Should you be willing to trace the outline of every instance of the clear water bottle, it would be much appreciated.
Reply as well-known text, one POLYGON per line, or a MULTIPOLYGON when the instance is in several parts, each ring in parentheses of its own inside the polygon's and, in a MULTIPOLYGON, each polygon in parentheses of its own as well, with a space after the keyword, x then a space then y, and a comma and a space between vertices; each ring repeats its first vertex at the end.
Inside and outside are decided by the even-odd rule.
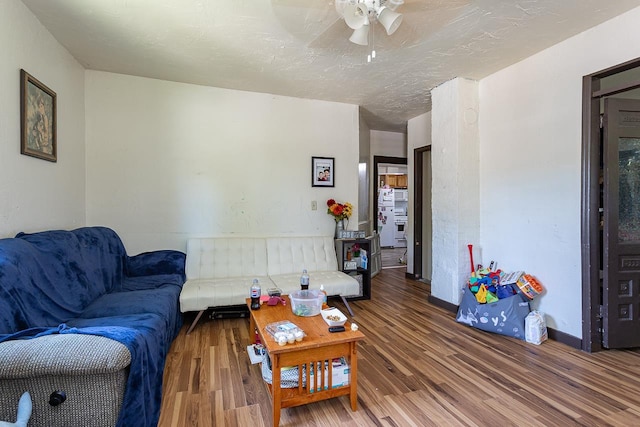
POLYGON ((254 279, 251 287, 250 292, 251 303, 250 307, 252 310, 256 310, 260 309, 260 304, 261 290, 258 279, 254 279))
POLYGON ((322 299, 322 308, 325 308, 327 305, 327 293, 324 288, 324 286, 322 283, 320 287, 320 292, 322 299))
POLYGON ((301 290, 308 290, 309 286, 309 277, 308 273, 306 269, 304 269, 301 276, 300 281, 301 290))

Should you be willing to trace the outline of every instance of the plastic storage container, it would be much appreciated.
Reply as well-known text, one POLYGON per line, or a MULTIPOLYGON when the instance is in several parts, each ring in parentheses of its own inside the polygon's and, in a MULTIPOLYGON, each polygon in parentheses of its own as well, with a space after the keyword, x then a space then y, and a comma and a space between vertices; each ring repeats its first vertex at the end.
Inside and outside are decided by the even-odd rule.
POLYGON ((291 306, 292 311, 295 315, 307 317, 314 316, 320 314, 324 295, 318 290, 299 290, 301 291, 296 291, 290 294, 291 306))
POLYGON ((301 341, 306 334, 295 324, 289 321, 282 321, 268 324, 265 328, 279 345, 286 345, 287 343, 292 344, 297 341, 301 341))

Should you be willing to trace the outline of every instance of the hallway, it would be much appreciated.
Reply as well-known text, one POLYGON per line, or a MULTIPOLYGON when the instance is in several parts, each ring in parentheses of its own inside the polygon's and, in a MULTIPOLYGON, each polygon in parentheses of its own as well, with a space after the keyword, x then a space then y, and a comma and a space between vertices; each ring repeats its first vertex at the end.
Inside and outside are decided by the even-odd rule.
POLYGON ((396 248, 381 248, 382 262, 382 269, 393 268, 402 268, 406 267, 406 261, 407 247, 400 247, 396 248))

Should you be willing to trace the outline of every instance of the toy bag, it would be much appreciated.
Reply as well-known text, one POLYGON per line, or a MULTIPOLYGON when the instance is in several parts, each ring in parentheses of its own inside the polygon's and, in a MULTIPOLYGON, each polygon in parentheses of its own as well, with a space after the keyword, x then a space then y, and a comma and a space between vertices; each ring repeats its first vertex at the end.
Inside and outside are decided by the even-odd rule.
POLYGON ((457 314, 456 321, 486 331, 517 338, 523 340, 525 339, 525 318, 529 314, 530 310, 529 302, 524 300, 520 293, 507 298, 501 299, 491 303, 479 303, 472 291, 466 286, 457 314))

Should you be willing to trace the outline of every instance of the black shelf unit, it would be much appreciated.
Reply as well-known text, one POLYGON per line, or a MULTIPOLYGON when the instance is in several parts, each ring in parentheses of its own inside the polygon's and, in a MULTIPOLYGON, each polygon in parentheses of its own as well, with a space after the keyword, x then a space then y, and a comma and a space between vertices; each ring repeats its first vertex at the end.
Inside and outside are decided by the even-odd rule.
POLYGON ((362 285, 362 291, 360 295, 346 296, 348 300, 363 300, 371 298, 371 263, 372 247, 370 238, 341 238, 335 240, 336 252, 338 264, 338 269, 345 273, 355 277, 362 285), (347 255, 356 243, 360 248, 366 251, 368 260, 367 264, 367 268, 362 268, 361 261, 361 257, 352 257, 351 261, 355 261, 357 267, 351 268, 344 263, 348 263, 347 255))

